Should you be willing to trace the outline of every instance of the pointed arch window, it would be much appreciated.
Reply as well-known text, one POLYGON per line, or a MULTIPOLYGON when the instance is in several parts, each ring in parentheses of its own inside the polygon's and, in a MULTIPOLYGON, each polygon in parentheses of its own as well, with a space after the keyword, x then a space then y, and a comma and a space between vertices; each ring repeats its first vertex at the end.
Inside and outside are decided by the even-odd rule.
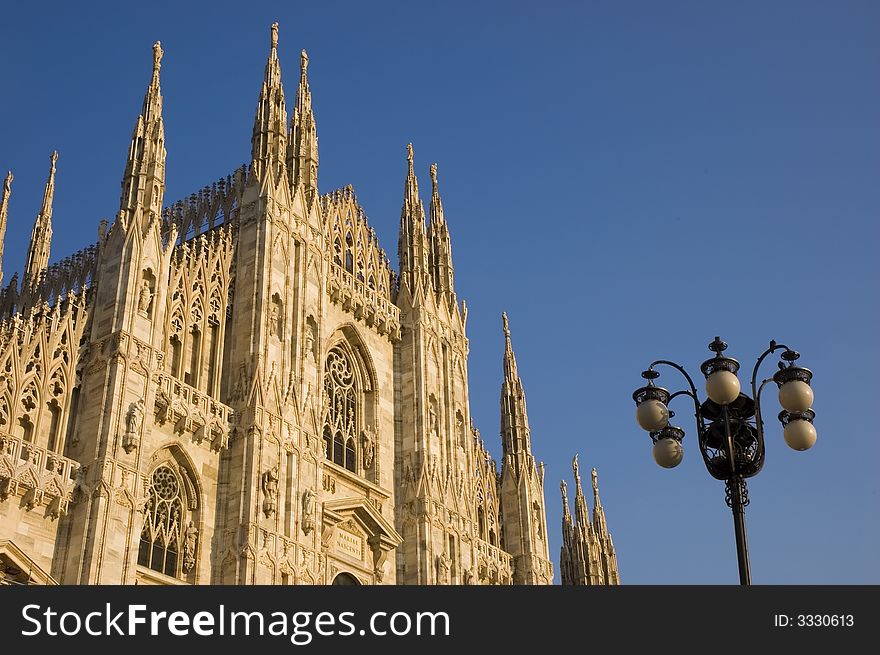
POLYGON ((144 509, 144 525, 141 533, 138 557, 138 564, 172 577, 183 578, 195 567, 195 530, 189 510, 194 507, 194 503, 187 503, 187 496, 192 493, 178 472, 166 463, 156 468, 151 476, 144 509))
POLYGON ((342 264, 342 248, 340 238, 337 236, 334 241, 334 263, 341 266, 342 264))
POLYGON ((346 244, 345 257, 345 268, 349 273, 353 273, 354 261, 353 248, 354 250, 354 242, 351 233, 347 232, 345 239, 346 244))
POLYGON ((339 345, 329 351, 326 361, 324 380, 324 389, 327 406, 327 411, 323 433, 327 458, 335 463, 352 471, 357 470, 357 428, 359 424, 358 391, 354 365, 348 353, 339 345))

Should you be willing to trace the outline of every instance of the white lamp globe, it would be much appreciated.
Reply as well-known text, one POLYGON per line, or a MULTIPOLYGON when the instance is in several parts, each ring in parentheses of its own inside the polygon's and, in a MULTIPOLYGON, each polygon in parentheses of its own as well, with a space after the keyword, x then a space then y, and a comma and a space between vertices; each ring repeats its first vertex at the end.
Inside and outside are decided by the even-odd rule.
POLYGON ((727 405, 736 400, 740 392, 740 382, 735 374, 726 370, 717 370, 708 376, 706 383, 706 393, 711 400, 720 405, 727 405))
POLYGON ((674 468, 682 461, 683 455, 683 447, 679 441, 670 437, 666 437, 657 441, 653 448, 653 458, 658 465, 665 468, 674 468))
POLYGON ((817 439, 817 432, 813 424, 808 421, 801 419, 796 419, 788 423, 784 428, 783 436, 786 443, 790 448, 799 451, 804 451, 810 449, 815 443, 817 439))
POLYGON ((637 405, 636 416, 638 424, 645 430, 649 432, 659 431, 668 424, 669 416, 669 411, 667 406, 659 400, 653 399, 649 399, 637 405))
POLYGON ((787 412, 804 412, 812 407, 814 397, 813 390, 807 383, 801 380, 789 380, 779 388, 778 396, 780 404, 787 412))

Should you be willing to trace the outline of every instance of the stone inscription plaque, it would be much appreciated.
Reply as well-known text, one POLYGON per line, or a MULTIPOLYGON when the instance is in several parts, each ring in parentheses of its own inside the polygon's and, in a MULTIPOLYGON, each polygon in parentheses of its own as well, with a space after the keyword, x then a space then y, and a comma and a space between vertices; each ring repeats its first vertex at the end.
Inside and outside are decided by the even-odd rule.
POLYGON ((364 554, 364 538, 361 536, 337 527, 336 536, 336 545, 338 550, 343 553, 358 560, 363 560, 364 554))

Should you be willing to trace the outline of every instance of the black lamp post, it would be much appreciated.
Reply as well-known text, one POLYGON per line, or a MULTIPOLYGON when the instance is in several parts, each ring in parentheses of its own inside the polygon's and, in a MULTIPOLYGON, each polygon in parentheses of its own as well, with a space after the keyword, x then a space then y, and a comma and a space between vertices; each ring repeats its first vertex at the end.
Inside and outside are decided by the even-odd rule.
POLYGON ((752 397, 741 392, 737 375, 740 365, 736 360, 722 355, 728 345, 717 336, 708 348, 716 355, 702 363, 700 369, 706 379, 706 400, 701 403, 692 379, 682 366, 667 360, 656 360, 641 375, 648 383, 632 394, 637 406, 636 417, 639 425, 649 433, 654 444, 653 455, 658 465, 672 469, 682 461, 684 430, 669 424, 669 419, 675 414, 668 409, 669 402, 680 395, 690 396, 694 403, 699 448, 708 472, 716 479, 725 481, 726 501, 733 513, 740 581, 742 585, 750 585, 750 575, 744 509, 748 502, 746 479, 757 474, 762 469, 765 453, 763 423, 761 415, 761 393, 768 382, 775 382, 778 387, 778 397, 783 409, 778 418, 784 427, 784 441, 795 450, 807 450, 813 446, 817 437, 813 421, 815 414, 812 410, 813 394, 810 384, 812 372, 795 364, 800 355, 786 346, 773 341, 755 363, 751 380, 752 397), (660 365, 670 366, 680 372, 687 381, 689 388, 672 393, 654 384, 660 373, 654 369, 660 365), (783 350, 777 372, 757 385, 758 370, 765 357, 778 350, 783 350))

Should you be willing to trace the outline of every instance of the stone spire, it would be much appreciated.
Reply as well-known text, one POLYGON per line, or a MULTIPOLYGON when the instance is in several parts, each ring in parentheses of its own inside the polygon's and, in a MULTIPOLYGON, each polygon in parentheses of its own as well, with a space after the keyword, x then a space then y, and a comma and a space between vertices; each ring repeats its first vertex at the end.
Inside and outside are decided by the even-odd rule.
POLYGON ((430 172, 432 183, 432 195, 430 205, 429 240, 430 240, 429 265, 434 288, 438 294, 448 300, 454 300, 453 271, 451 249, 451 241, 448 226, 445 219, 441 200, 438 189, 437 172, 437 163, 431 165, 430 172))
POLYGON ((502 317, 505 340, 505 351, 503 359, 504 377, 501 389, 501 432, 503 457, 501 475, 501 504, 505 548, 514 558, 514 584, 551 584, 552 570, 547 539, 542 467, 537 466, 531 451, 530 432, 523 386, 517 371, 515 356, 512 348, 507 314, 503 312, 502 317))
POLYGON ((501 425, 502 443, 505 460, 512 457, 517 465, 517 470, 527 460, 531 460, 530 431, 527 413, 525 395, 521 379, 518 374, 515 356, 512 346, 507 313, 502 313, 503 328, 505 340, 505 351, 503 360, 504 376, 501 391, 501 425))
POLYGON ((40 211, 36 217, 26 258, 24 281, 25 286, 32 289, 38 285, 49 261, 52 232, 52 217, 56 167, 58 152, 54 150, 50 158, 51 164, 40 211))
POLYGON ((0 284, 2 284, 3 277, 2 264, 5 235, 8 217, 8 208, 9 198, 11 194, 11 186, 13 179, 13 174, 9 170, 4 181, 2 195, 0 198, 0 284))
POLYGON ((560 557, 559 568, 562 584, 571 584, 570 580, 575 577, 573 573, 574 566, 572 561, 573 555, 570 545, 574 540, 573 535, 575 528, 569 506, 566 483, 563 479, 560 483, 560 488, 563 508, 562 527, 562 544, 560 548, 560 557))
POLYGON ((578 455, 575 455, 572 461, 572 466, 576 485, 575 508, 575 518, 577 526, 582 530, 586 532, 592 532, 590 521, 589 509, 585 498, 579 473, 578 455))
POLYGON ((164 126, 162 116, 162 99, 160 85, 160 70, 163 53, 160 42, 153 44, 153 62, 151 80, 145 95, 141 113, 138 117, 133 131, 122 183, 120 210, 129 213, 129 220, 140 210, 142 214, 160 216, 165 188, 165 169, 166 151, 164 145, 164 126))
POLYGON ((565 481, 563 480, 560 484, 560 486, 563 508, 563 530, 567 524, 570 526, 572 522, 572 517, 570 511, 567 494, 567 486, 565 481))
POLYGON ((569 510, 565 482, 561 484, 563 500, 562 543, 560 554, 560 572, 563 585, 618 585, 620 581, 615 549, 606 523, 604 511, 599 498, 597 473, 595 468, 591 470, 594 504, 592 524, 590 521, 588 505, 582 488, 577 455, 574 456, 572 466, 576 485, 575 496, 575 516, 573 521, 569 510))
POLYGON ((602 506, 599 495, 597 470, 594 467, 591 471, 593 494, 593 517, 592 521, 595 531, 600 535, 607 533, 607 525, 603 507, 602 506))
POLYGON ((291 186, 295 189, 298 185, 302 185, 311 199, 317 192, 318 152, 318 140, 310 90, 307 77, 309 58, 305 50, 301 51, 300 78, 296 96, 296 102, 290 125, 287 159, 288 172, 292 172, 291 186))
POLYGON ((253 170, 258 179, 262 180, 267 171, 277 181, 280 177, 285 166, 285 158, 287 154, 287 117, 280 65, 277 54, 278 32, 278 23, 273 23, 270 32, 270 51, 266 65, 255 117, 252 138, 252 160, 253 170))
POLYGON ((414 293, 416 287, 419 282, 425 283, 428 270, 428 251, 425 227, 425 211, 419 195, 418 183, 414 170, 414 157, 412 144, 407 144, 408 171, 405 184, 398 245, 401 285, 405 282, 409 287, 410 293, 414 293))

